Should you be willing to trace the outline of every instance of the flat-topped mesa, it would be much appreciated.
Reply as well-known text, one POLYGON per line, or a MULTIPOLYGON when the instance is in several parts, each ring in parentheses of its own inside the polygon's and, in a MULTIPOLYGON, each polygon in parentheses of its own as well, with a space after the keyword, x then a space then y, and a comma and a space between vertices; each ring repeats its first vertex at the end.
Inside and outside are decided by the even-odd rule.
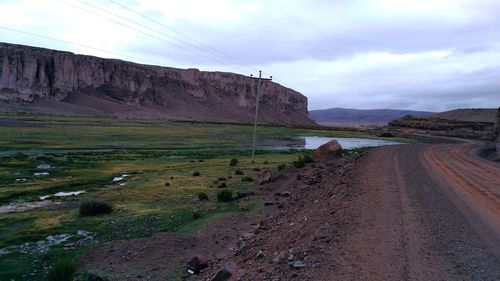
MULTIPOLYGON (((139 64, 113 59, 108 59, 34 47, 0 43, 0 100, 4 104, 28 106, 39 103, 52 105, 56 114, 59 103, 80 108, 87 108, 94 113, 107 113, 114 114, 113 108, 129 108, 119 112, 126 115, 134 111, 142 111, 141 116, 187 119, 203 121, 252 122, 257 90, 257 79, 233 73, 200 71, 196 69, 181 69, 139 64)), ((266 123, 307 125, 314 124, 308 117, 307 98, 298 92, 266 80, 263 84, 263 95, 261 101, 260 121, 266 123)))
POLYGON ((500 160, 500 106, 497 111, 496 122, 496 159, 499 160, 500 160))

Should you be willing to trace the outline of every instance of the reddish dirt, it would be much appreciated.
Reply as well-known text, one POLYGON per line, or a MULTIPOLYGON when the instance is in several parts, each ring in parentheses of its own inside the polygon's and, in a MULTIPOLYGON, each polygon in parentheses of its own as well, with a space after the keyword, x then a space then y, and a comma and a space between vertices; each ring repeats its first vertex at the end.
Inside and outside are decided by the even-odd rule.
MULTIPOLYGON (((267 204, 263 215, 252 220, 233 217, 201 232, 185 236, 169 233, 158 234, 150 238, 113 242, 96 247, 92 253, 94 260, 84 259, 84 268, 98 267, 102 272, 130 272, 132 268, 142 268, 152 280, 168 280, 168 271, 184 266, 188 259, 199 253, 211 257, 209 268, 197 276, 187 276, 186 280, 209 280, 222 265, 231 261, 238 267, 230 280, 500 280, 500 214, 499 210, 500 178, 500 165, 477 157, 478 144, 434 144, 429 145, 402 145, 377 148, 360 157, 345 157, 311 164, 302 169, 289 168, 274 177, 271 183, 256 186, 257 196, 262 196, 267 204), (122 261, 130 250, 131 261, 122 261), (305 267, 292 268, 294 262, 305 267), (228 235, 222 240, 220 235, 228 235)), ((142 280, 136 276, 120 277, 115 280, 142 280)))
POLYGON ((193 233, 186 234, 167 232, 159 232, 148 238, 131 239, 107 242, 96 245, 86 252, 80 260, 80 267, 94 273, 111 277, 111 280, 178 280, 171 277, 180 270, 184 272, 187 264, 195 255, 205 255, 210 261, 217 261, 230 254, 232 248, 236 247, 235 243, 238 239, 238 235, 255 224, 253 220, 241 215, 236 214, 220 218, 209 227, 193 233))

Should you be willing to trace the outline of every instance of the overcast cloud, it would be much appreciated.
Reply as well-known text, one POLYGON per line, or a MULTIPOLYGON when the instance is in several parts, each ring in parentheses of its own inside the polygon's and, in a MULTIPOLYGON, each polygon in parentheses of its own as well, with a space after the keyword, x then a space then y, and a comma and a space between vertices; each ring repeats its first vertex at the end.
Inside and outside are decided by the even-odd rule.
POLYGON ((124 9, 108 0, 31 0, 19 1, 1 0, 0 5, 0 26, 58 39, 113 52, 109 53, 76 45, 36 37, 0 28, 0 41, 45 47, 145 63, 184 68, 195 67, 204 70, 219 70, 249 74, 261 69, 277 78, 277 82, 293 88, 309 97, 309 109, 337 107, 366 108, 392 108, 440 111, 462 107, 500 107, 500 0, 351 0, 347 1, 291 0, 166 0, 162 1, 142 0, 115 1, 162 24, 158 25, 124 9), (203 47, 199 41, 238 61, 224 59, 203 47), (128 20, 108 14, 84 3, 84 1, 128 20))

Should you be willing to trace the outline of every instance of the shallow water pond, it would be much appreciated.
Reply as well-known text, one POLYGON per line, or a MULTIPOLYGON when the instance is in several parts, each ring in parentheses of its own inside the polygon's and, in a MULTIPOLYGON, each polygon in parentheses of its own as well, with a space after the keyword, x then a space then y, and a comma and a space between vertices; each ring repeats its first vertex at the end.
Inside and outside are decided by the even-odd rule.
POLYGON ((307 136, 303 138, 305 142, 304 147, 306 149, 315 149, 324 144, 332 140, 337 140, 343 149, 352 149, 364 147, 376 147, 380 146, 389 145, 402 144, 399 142, 376 139, 352 138, 341 138, 325 137, 307 136))
POLYGON ((310 136, 305 136, 301 137, 289 138, 273 139, 269 139, 261 140, 262 145, 257 146, 259 149, 268 150, 279 150, 302 149, 315 149, 324 144, 332 140, 336 140, 339 142, 343 149, 352 149, 366 147, 375 147, 379 146, 401 144, 400 142, 385 140, 378 139, 356 138, 328 137, 310 136))

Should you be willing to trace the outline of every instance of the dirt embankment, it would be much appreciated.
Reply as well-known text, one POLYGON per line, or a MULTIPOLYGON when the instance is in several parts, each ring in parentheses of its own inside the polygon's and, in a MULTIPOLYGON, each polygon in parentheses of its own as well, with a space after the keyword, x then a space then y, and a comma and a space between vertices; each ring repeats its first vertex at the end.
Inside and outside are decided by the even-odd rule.
POLYGON ((333 250, 347 228, 340 227, 348 223, 342 219, 342 209, 347 208, 347 203, 354 195, 348 182, 354 177, 354 164, 359 161, 357 157, 345 157, 327 162, 323 161, 308 165, 302 169, 290 167, 274 175, 271 182, 256 187, 256 196, 262 197, 265 202, 265 210, 261 216, 251 217, 236 215, 222 218, 206 229, 191 234, 159 233, 149 238, 109 242, 96 246, 88 251, 81 260, 81 266, 88 270, 112 277, 111 280, 167 280, 172 272, 181 270, 186 273, 186 263, 196 255, 207 256, 210 261, 209 267, 200 276, 190 276, 189 280, 209 278, 226 261, 236 259, 237 270, 232 280, 251 278, 255 280, 265 280, 270 276, 309 278, 309 271, 291 271, 288 263, 292 261, 304 261, 308 266, 323 267, 328 261, 317 255, 333 250), (280 257, 278 262, 268 262, 275 258, 276 252, 280 257), (260 250, 262 257, 256 258, 260 250))

